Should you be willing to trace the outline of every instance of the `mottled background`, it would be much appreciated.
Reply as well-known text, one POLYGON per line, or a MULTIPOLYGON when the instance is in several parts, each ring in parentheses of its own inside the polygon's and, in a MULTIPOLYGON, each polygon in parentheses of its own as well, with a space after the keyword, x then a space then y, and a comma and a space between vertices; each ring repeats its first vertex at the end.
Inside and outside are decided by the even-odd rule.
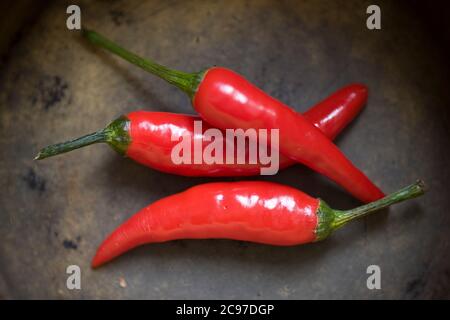
MULTIPOLYGON (((18 0, 2 6, 2 59, 0 81, 0 298, 23 298, 137 298, 242 298, 251 299, 346 298, 391 299, 450 298, 450 278, 449 145, 449 64, 447 10, 436 2, 426 6, 417 1, 377 1, 382 11, 382 30, 370 31, 366 27, 368 1, 49 1, 31 5, 31 1, 18 0), (95 271, 90 269, 89 263, 97 247, 105 236, 134 212, 155 200, 212 179, 178 177, 157 172, 122 158, 105 145, 98 145, 40 162, 33 161, 36 151, 45 145, 81 135, 101 128, 118 115, 140 108, 163 111, 192 112, 189 100, 178 90, 132 66, 83 42, 78 33, 66 29, 66 6, 72 2, 81 5, 83 24, 98 30, 138 53, 182 70, 196 71, 206 66, 221 65, 234 69, 274 96, 302 111, 349 82, 362 82, 370 87, 368 106, 337 142, 345 153, 386 191, 393 191, 420 178, 427 182, 430 192, 425 196, 349 225, 324 242, 311 245, 281 248, 227 240, 182 241, 144 246, 95 271), (75 263, 82 268, 82 291, 67 291, 65 268, 75 263), (382 290, 366 289, 366 267, 372 264, 380 265, 382 272, 382 290)), ((335 208, 350 208, 358 203, 326 180, 301 165, 264 179, 290 185, 325 199, 335 208)))

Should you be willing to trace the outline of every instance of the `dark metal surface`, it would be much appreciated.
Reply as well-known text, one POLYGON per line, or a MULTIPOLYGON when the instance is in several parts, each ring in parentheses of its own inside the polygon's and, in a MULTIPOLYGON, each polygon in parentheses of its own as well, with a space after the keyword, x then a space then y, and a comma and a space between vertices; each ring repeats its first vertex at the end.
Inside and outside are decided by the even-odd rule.
MULTIPOLYGON (((274 96, 302 111, 345 84, 356 81, 366 83, 370 89, 369 103, 360 116, 337 141, 343 151, 388 193, 422 177, 430 187, 427 195, 347 226, 322 243, 284 248, 223 240, 183 241, 144 246, 95 271, 88 266, 97 247, 105 236, 134 212, 153 201, 210 179, 186 178, 163 174, 121 158, 105 145, 98 145, 40 162, 31 160, 40 147, 101 128, 118 115, 140 108, 188 113, 192 112, 189 101, 182 93, 140 70, 84 43, 78 33, 66 30, 65 23, 67 2, 56 2, 48 6, 10 50, 0 76, 0 298, 279 298, 450 298, 450 265, 449 162, 448 139, 449 135, 448 58, 433 30, 407 2, 382 2, 382 31, 368 31, 365 25, 367 3, 359 1, 235 1, 80 1, 83 23, 115 39, 126 47, 170 66, 189 71, 212 65, 222 65, 236 70, 274 96), (82 291, 66 290, 66 266, 77 264, 82 268, 82 291), (380 265, 382 273, 382 290, 368 290, 366 268, 372 264, 380 265)), ((330 183, 301 165, 265 179, 290 185, 322 198, 335 208, 349 208, 358 204, 330 183)))

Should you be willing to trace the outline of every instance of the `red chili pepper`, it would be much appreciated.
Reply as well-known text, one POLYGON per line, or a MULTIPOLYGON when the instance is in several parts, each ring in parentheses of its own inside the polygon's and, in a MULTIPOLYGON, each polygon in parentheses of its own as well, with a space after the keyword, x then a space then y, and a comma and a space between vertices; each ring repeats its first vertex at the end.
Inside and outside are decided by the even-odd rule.
POLYGON ((94 268, 103 264, 131 249, 142 244, 162 242, 178 239, 203 239, 218 238, 248 241, 272 245, 286 246, 295 245, 322 240, 329 236, 333 231, 350 221, 402 201, 422 195, 424 191, 423 182, 419 181, 384 198, 351 210, 343 211, 331 209, 323 200, 313 198, 296 189, 275 183, 250 181, 245 182, 211 183, 193 187, 185 191, 162 199, 141 210, 120 226, 101 244, 92 262, 94 268))
POLYGON ((122 48, 95 32, 84 30, 83 35, 92 42, 116 54, 130 62, 167 81, 187 93, 192 100, 193 107, 203 119, 215 127, 223 129, 233 128, 250 129, 279 129, 279 135, 281 143, 280 148, 281 153, 290 158, 306 165, 336 182, 361 201, 368 202, 384 197, 383 192, 375 185, 357 168, 344 155, 324 134, 302 116, 286 105, 265 93, 261 90, 233 71, 220 67, 214 67, 197 73, 187 73, 173 70, 149 60, 144 59, 122 48))
MULTIPOLYGON (((46 147, 40 151, 36 159, 42 159, 62 153, 94 143, 105 142, 109 144, 116 150, 139 163, 164 172, 187 176, 232 176, 255 175, 259 174, 262 164, 238 164, 235 160, 233 164, 175 164, 171 158, 171 151, 178 142, 170 140, 173 134, 187 133, 195 139, 205 140, 203 136, 194 136, 194 121, 202 119, 195 116, 161 112, 135 111, 114 121, 104 130, 70 141, 46 147)), ((333 138, 355 117, 367 101, 367 87, 360 84, 353 84, 342 88, 317 105, 310 109, 304 114, 305 118, 322 130, 328 137, 333 138)), ((284 168, 296 162, 281 155, 280 160, 280 167, 284 168)), ((203 121, 203 131, 211 127, 203 121)))
POLYGON ((366 104, 368 95, 368 90, 366 86, 361 84, 351 84, 340 89, 304 113, 303 116, 311 123, 312 123, 324 133, 329 139, 334 140, 337 135, 352 121, 361 110, 362 107, 366 104))

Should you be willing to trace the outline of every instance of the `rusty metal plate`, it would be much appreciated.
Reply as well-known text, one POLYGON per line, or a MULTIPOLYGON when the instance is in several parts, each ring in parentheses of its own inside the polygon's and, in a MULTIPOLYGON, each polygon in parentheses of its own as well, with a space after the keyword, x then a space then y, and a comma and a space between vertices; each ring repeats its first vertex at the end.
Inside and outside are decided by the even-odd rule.
MULTIPOLYGON (((79 34, 66 28, 66 2, 56 1, 49 4, 10 46, 0 77, 0 297, 5 298, 132 298, 136 299, 203 298, 287 299, 310 298, 402 298, 449 298, 450 278, 450 220, 448 187, 450 157, 448 143, 449 132, 448 57, 430 28, 408 4, 379 1, 382 12, 382 30, 371 31, 366 28, 367 3, 359 1, 132 1, 77 1, 81 8, 83 24, 99 31, 134 51, 176 68, 191 72, 215 64, 234 69, 272 95, 302 111, 349 82, 362 82, 370 87, 369 105, 337 141, 342 150, 379 185, 389 193, 422 177, 430 190, 423 198, 402 204, 347 226, 322 243, 283 248, 227 240, 181 241, 143 246, 94 271, 89 268, 89 263, 102 239, 137 210, 156 200, 202 182, 234 179, 187 178, 160 173, 122 158, 105 145, 98 145, 40 162, 33 161, 36 151, 45 145, 78 136, 101 128, 119 115, 140 108, 152 110, 192 113, 190 103, 183 93, 135 67, 83 42, 79 34), (78 264, 82 271, 82 290, 66 289, 66 266, 78 264), (382 269, 382 290, 368 290, 366 268, 374 263, 382 269)), ((257 178, 287 184, 324 199, 333 207, 345 209, 358 203, 323 178, 302 166, 296 166, 271 177, 257 178)))

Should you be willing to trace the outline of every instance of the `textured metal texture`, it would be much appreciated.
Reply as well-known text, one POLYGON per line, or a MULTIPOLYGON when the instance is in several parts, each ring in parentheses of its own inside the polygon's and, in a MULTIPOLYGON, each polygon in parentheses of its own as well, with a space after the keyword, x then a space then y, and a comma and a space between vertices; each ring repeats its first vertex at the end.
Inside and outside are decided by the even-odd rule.
MULTIPOLYGON (((370 88, 368 105, 355 122, 337 139, 337 143, 348 156, 388 193, 422 178, 426 181, 430 191, 423 197, 350 224, 325 241, 310 245, 282 248, 225 240, 183 241, 143 246, 94 271, 88 267, 96 249, 105 236, 137 210, 158 199, 202 182, 225 179, 187 178, 164 174, 141 166, 118 155, 106 145, 97 145, 39 162, 32 161, 36 153, 43 146, 97 130, 119 115, 140 108, 154 110, 192 113, 190 102, 184 94, 160 80, 82 41, 79 33, 66 30, 66 1, 51 2, 12 45, 1 68, 0 83, 0 298, 134 298, 138 299, 201 298, 291 299, 304 298, 366 298, 373 299, 450 298, 450 250, 449 137, 448 53, 440 45, 440 37, 408 2, 378 1, 382 11, 382 30, 371 31, 366 28, 366 8, 370 3, 362 1, 133 1, 80 1, 83 24, 97 30, 136 52, 181 70, 196 71, 211 65, 221 65, 234 69, 275 97, 302 111, 349 82, 363 82, 370 88), (66 287, 66 266, 78 264, 82 271, 82 290, 69 291, 66 287), (368 290, 366 268, 373 264, 380 265, 382 290, 368 290)), ((257 178, 288 184, 327 201, 333 207, 341 209, 354 207, 358 203, 325 179, 302 166, 296 166, 271 177, 257 178)))

